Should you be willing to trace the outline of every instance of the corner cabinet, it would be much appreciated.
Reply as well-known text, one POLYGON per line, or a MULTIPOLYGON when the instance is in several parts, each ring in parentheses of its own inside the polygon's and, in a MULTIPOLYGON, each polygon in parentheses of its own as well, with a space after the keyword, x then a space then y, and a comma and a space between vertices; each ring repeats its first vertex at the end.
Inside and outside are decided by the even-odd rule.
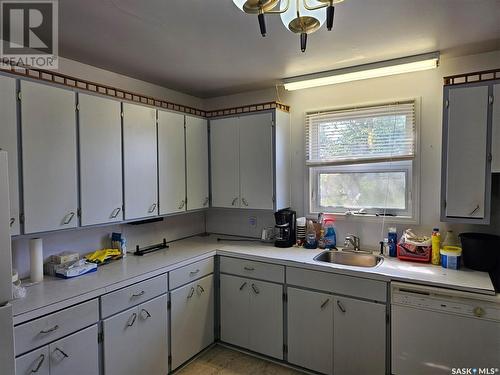
POLYGON ((25 234, 78 227, 78 195, 76 101, 75 93, 69 90, 27 81, 21 81, 21 109, 23 181, 24 224, 25 234))
POLYGON ((209 207, 209 173, 208 150, 208 127, 207 120, 202 118, 190 116, 185 116, 186 136, 186 164, 187 200, 186 205, 188 210, 195 210, 209 207))
POLYGON ((127 103, 123 103, 123 160, 124 182, 125 219, 127 220, 151 217, 158 215, 157 153, 157 138, 156 111, 154 108, 127 103))
POLYGON ((290 206, 290 123, 289 114, 278 110, 270 110, 259 113, 210 120, 210 127, 212 202, 212 207, 276 210, 290 206))
POLYGON ((483 224, 489 224, 490 220, 491 202, 492 141, 492 115, 494 99, 494 83, 498 86, 497 81, 444 86, 443 134, 442 181, 441 216, 441 221, 483 224))

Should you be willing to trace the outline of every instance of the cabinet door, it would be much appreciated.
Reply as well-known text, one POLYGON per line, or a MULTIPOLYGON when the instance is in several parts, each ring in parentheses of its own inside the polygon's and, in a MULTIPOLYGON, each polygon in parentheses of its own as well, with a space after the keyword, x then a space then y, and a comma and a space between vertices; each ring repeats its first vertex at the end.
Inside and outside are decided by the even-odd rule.
POLYGON ((126 103, 123 103, 123 110, 124 115, 123 120, 124 172, 124 182, 125 220, 134 219, 154 216, 158 214, 158 200, 157 196, 158 192, 157 179, 157 145, 156 122, 156 110, 148 107, 126 103))
POLYGON ((288 288, 288 361, 293 364, 325 374, 332 374, 333 368, 333 296, 327 294, 292 288, 288 288))
POLYGON ((208 129, 206 120, 196 117, 186 116, 186 154, 187 174, 186 178, 187 184, 187 209, 190 210, 205 208, 209 206, 208 171, 208 129))
POLYGON ((446 152, 446 206, 445 211, 447 217, 483 219, 486 213, 486 206, 487 175, 487 159, 490 152, 487 148, 488 112, 488 86, 476 86, 472 87, 453 87, 449 89, 446 152))
POLYGON ((493 136, 492 141, 492 155, 493 159, 492 168, 492 172, 496 173, 500 173, 500 84, 493 85, 493 94, 494 100, 493 104, 492 127, 493 136))
POLYGON ((134 346, 138 356, 137 361, 138 369, 137 374, 168 374, 168 337, 167 314, 167 296, 163 295, 138 306, 138 317, 137 328, 138 338, 134 346))
POLYGON ((334 370, 334 374, 385 374, 386 366, 386 305, 346 298, 335 298, 334 315, 334 370), (362 352, 362 358, 359 357, 362 352))
POLYGON ((225 118, 210 121, 211 182, 212 194, 212 206, 230 208, 240 207, 239 162, 239 134, 237 118, 225 118))
POLYGON ((241 208, 258 209, 273 209, 273 164, 272 141, 272 113, 254 114, 238 118, 240 138, 240 182, 241 208))
POLYGON ((249 290, 250 286, 250 281, 246 279, 238 277, 220 274, 220 307, 221 341, 242 347, 247 348, 249 344, 249 326, 251 325, 249 308, 250 298, 249 290))
POLYGON ((214 341, 214 307, 213 274, 206 277, 186 285, 177 289, 171 293, 171 331, 172 353, 172 369, 175 369, 207 347, 214 341))
POLYGON ((138 335, 137 331, 138 319, 138 309, 136 307, 125 311, 103 321, 103 328, 104 342, 103 346, 104 364, 104 373, 107 375, 136 375, 142 372, 138 358, 138 335))
POLYGON ((274 358, 283 359, 283 289, 282 285, 265 282, 250 280, 250 294, 249 321, 250 339, 248 349, 274 358))
POLYGON ((20 234, 19 189, 19 165, 18 142, 18 138, 16 80, 10 77, 0 76, 0 111, 1 115, 0 122, 0 148, 8 152, 9 185, 10 199, 10 231, 11 235, 16 235, 20 234))
POLYGON ((99 375, 98 345, 98 332, 97 325, 93 326, 59 340, 49 345, 50 359, 50 375, 64 375, 68 374, 77 375, 99 375))
POLYGON ((121 106, 120 102, 101 97, 79 94, 79 132, 80 154, 80 186, 81 222, 83 226, 121 221, 123 220, 122 206, 123 204, 121 122, 121 106))
POLYGON ((186 211, 186 181, 185 146, 184 115, 163 111, 158 111, 158 133, 159 193, 160 215, 186 211))
POLYGON ((50 375, 49 356, 49 346, 45 346, 41 348, 30 352, 15 359, 15 363, 16 371, 16 375, 50 375))
POLYGON ((75 99, 75 93, 67 90, 26 81, 21 81, 22 103, 21 101, 23 179, 25 226, 25 233, 32 233, 76 227, 78 223, 77 214, 78 201, 77 196, 77 153, 75 99))

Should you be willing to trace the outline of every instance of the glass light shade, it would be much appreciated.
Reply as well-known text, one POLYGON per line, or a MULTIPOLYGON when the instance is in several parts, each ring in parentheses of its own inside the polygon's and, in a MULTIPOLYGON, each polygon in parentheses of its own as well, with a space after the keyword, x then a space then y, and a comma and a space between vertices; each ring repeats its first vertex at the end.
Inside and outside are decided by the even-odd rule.
POLYGON ((247 0, 233 0, 233 3, 242 11, 244 11, 243 7, 246 1, 247 0))
MULTIPOLYGON (((289 0, 289 8, 286 12, 281 14, 281 19, 285 27, 289 30, 296 33, 310 33, 315 31, 324 24, 326 17, 326 12, 325 8, 314 10, 307 10, 304 5, 304 0, 289 0), (297 2, 298 4, 298 10, 300 17, 305 17, 303 24, 309 29, 303 30, 299 30, 291 24, 294 20, 295 25, 299 22, 295 21, 297 18, 297 2), (318 22, 311 23, 312 19, 316 19, 318 22)), ((308 6, 313 7, 325 4, 324 3, 316 0, 307 0, 308 6)), ((281 0, 280 9, 285 9, 287 0, 281 0)))

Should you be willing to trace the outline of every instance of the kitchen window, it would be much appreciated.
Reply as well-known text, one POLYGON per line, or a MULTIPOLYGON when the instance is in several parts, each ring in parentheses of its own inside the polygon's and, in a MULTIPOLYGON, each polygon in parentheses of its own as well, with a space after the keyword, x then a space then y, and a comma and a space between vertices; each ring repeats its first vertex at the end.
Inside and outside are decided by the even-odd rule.
POLYGON ((306 163, 309 173, 309 200, 311 213, 326 212, 341 214, 351 214, 364 216, 385 215, 409 218, 415 218, 416 164, 416 101, 406 101, 370 106, 306 113, 306 163))

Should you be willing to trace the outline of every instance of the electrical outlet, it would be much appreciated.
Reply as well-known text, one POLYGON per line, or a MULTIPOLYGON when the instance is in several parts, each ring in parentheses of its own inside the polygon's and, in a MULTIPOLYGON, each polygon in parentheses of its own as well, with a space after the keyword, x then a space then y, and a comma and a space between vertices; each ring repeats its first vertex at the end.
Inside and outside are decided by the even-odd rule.
POLYGON ((257 218, 255 217, 249 217, 249 225, 253 227, 256 227, 257 225, 257 218))

